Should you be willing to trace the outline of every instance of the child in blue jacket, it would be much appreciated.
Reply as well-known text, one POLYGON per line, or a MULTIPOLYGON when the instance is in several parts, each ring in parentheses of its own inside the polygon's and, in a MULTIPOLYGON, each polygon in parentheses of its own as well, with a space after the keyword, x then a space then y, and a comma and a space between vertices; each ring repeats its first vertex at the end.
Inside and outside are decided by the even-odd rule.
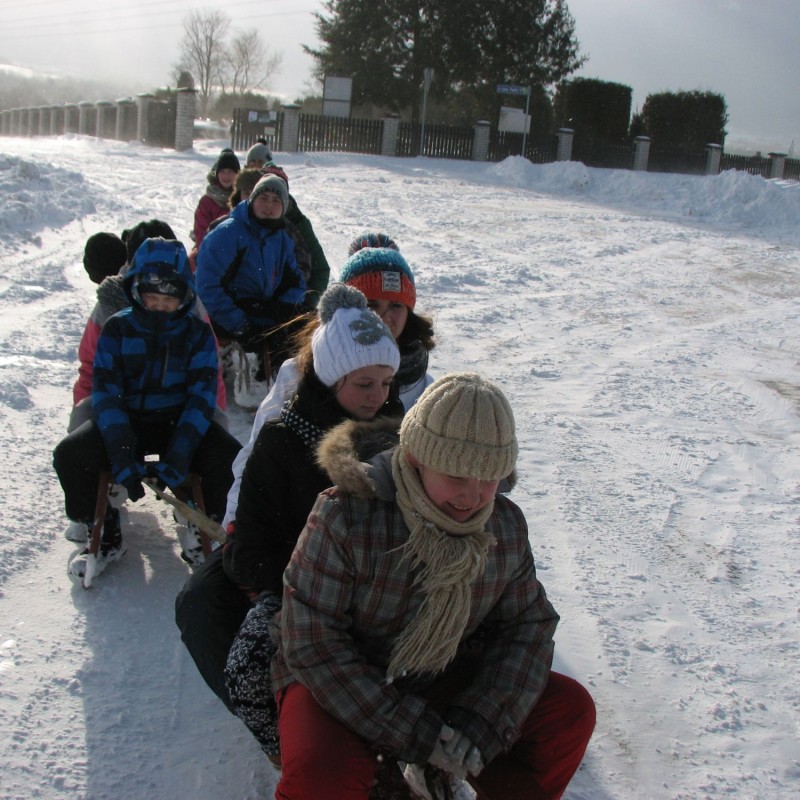
POLYGON ((288 355, 288 337, 292 329, 285 324, 311 309, 306 301, 307 281, 297 261, 294 242, 288 231, 285 216, 289 202, 287 184, 278 175, 268 174, 259 180, 247 200, 239 203, 225 220, 210 231, 204 239, 197 256, 197 289, 219 340, 225 343, 236 340, 246 351, 258 354, 261 374, 257 380, 270 380, 288 355))
MULTIPOLYGON (((123 285, 132 305, 109 318, 102 329, 95 354, 92 400, 94 419, 83 423, 58 444, 54 452, 54 466, 64 491, 67 517, 91 525, 101 470, 110 471, 113 481, 126 487, 129 500, 135 502, 144 495, 143 479, 149 476, 172 488, 179 487, 192 471, 201 478, 206 512, 220 520, 224 514, 227 492, 232 481, 231 464, 241 445, 212 418, 216 404, 218 363, 215 341, 209 324, 190 312, 195 293, 194 282, 183 245, 175 240, 147 239, 138 247, 123 285), (145 456, 158 454, 160 460, 145 463, 145 456)), ((124 555, 118 509, 108 505, 98 560, 106 563, 124 555)), ((69 573, 76 578, 84 577, 87 551, 72 560, 69 573)), ((183 557, 190 563, 200 563, 202 550, 184 547, 183 557)))

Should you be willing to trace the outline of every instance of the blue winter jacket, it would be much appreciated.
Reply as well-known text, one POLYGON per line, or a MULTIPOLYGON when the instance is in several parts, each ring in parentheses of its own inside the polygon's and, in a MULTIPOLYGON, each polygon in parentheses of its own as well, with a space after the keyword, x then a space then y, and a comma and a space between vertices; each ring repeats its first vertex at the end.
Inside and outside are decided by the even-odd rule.
POLYGON ((165 422, 173 425, 171 438, 162 451, 160 460, 169 470, 175 485, 185 479, 197 447, 209 428, 216 405, 218 361, 215 341, 210 325, 189 311, 195 296, 193 277, 184 254, 178 276, 187 287, 178 310, 171 313, 146 311, 134 289, 136 276, 146 269, 148 274, 157 271, 164 277, 176 277, 167 264, 134 264, 125 277, 124 288, 133 305, 109 317, 104 325, 97 343, 94 365, 92 402, 96 420, 105 444, 115 482, 123 483, 127 477, 142 472, 141 458, 137 460, 135 430, 131 423, 165 422))
POLYGON ((264 330, 287 321, 296 315, 307 291, 307 283, 297 263, 293 240, 283 227, 267 228, 250 216, 248 201, 242 201, 233 209, 228 218, 206 234, 197 256, 197 291, 214 325, 231 334, 239 333, 249 326, 264 330))

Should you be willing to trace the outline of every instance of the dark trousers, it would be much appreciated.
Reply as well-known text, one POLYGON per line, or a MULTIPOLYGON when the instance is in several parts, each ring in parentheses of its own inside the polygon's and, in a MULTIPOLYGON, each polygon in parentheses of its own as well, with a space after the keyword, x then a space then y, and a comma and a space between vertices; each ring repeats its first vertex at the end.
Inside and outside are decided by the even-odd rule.
MULTIPOLYGON (((522 726, 521 735, 510 751, 497 757, 477 776, 469 779, 480 800, 554 800, 561 797, 582 759, 595 725, 595 706, 587 690, 571 678, 552 672, 541 697, 522 726)), ((309 690, 297 682, 277 693, 282 761, 282 774, 275 793, 276 800, 368 800, 378 760, 368 744, 318 705, 309 690)))
MULTIPOLYGON (((94 514, 100 472, 111 469, 100 429, 93 420, 88 420, 70 433, 56 446, 53 456, 54 467, 64 491, 66 513, 71 520, 91 522, 94 514)), ((204 502, 207 514, 221 521, 225 511, 228 491, 233 481, 231 466, 241 447, 240 442, 213 420, 211 425, 198 446, 189 468, 201 478, 204 502)), ((166 423, 138 423, 133 417, 131 423, 137 437, 137 458, 143 462, 145 455, 162 454, 172 437, 173 425, 166 423)))
POLYGON ((249 599, 226 575, 223 568, 222 548, 213 553, 189 578, 176 599, 175 617, 183 641, 205 682, 230 710, 234 712, 225 681, 225 669, 229 653, 235 637, 251 606, 249 599))

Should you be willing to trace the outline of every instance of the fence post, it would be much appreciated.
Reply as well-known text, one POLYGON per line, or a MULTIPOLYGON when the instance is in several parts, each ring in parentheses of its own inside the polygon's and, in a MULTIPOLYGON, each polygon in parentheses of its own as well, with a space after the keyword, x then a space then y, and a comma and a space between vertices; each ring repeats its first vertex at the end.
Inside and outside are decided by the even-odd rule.
POLYGON ((27 136, 32 137, 38 135, 39 111, 37 107, 29 107, 27 111, 28 115, 28 121, 27 136))
POLYGON ((39 113, 38 134, 41 136, 49 135, 50 125, 50 106, 41 106, 39 109, 39 113))
POLYGON ((20 116, 20 135, 25 136, 31 136, 31 129, 30 122, 31 116, 30 114, 31 108, 22 108, 20 116))
POLYGON ((131 97, 125 97, 115 101, 117 109, 115 132, 115 139, 122 141, 130 141, 136 137, 136 130, 137 124, 135 102, 131 97))
POLYGON ((569 128, 560 128, 557 133, 557 146, 556 161, 570 161, 572 157, 572 151, 574 136, 574 130, 569 128))
POLYGON ((768 155, 771 161, 770 170, 770 179, 783 179, 785 166, 786 154, 784 153, 770 152, 768 155))
POLYGON ((715 175, 719 173, 723 146, 713 143, 706 144, 706 152, 705 175, 715 175))
POLYGON ((473 127, 473 138, 471 152, 471 161, 488 161, 489 142, 491 127, 491 123, 486 120, 477 120, 473 127))
POLYGON ((65 133, 77 133, 79 129, 79 109, 77 104, 65 104, 65 133))
POLYGON ((0 111, 0 135, 8 135, 8 131, 10 122, 10 109, 0 111))
POLYGON ((650 142, 650 138, 646 136, 637 136, 634 140, 633 171, 646 171, 649 157, 650 142))
POLYGON ((400 120, 400 115, 396 113, 387 114, 383 119, 383 124, 381 146, 381 156, 395 156, 397 151, 397 143, 400 120))
POLYGON ((50 127, 49 134, 52 136, 64 134, 64 106, 56 105, 51 106, 50 119, 50 127))
POLYGON ((79 114, 78 133, 84 135, 95 135, 96 129, 96 124, 90 124, 95 120, 92 120, 92 112, 94 109, 94 104, 89 101, 82 101, 78 103, 79 114))
POLYGON ((191 150, 193 146, 193 140, 195 109, 196 89, 188 87, 182 87, 177 89, 176 127, 175 132, 175 151, 191 150))
POLYGON ((143 142, 147 140, 149 135, 148 124, 148 111, 150 103, 156 98, 153 94, 143 93, 136 96, 137 118, 136 139, 143 142))
POLYGON ((110 111, 114 110, 112 103, 109 101, 101 100, 96 103, 97 112, 96 127, 96 137, 101 139, 108 138, 112 138, 112 132, 115 128, 115 121, 113 126, 110 119, 110 111))
POLYGON ((281 140, 279 146, 279 150, 285 152, 297 152, 299 140, 299 118, 301 105, 295 104, 287 104, 282 106, 283 110, 283 119, 281 129, 281 140))

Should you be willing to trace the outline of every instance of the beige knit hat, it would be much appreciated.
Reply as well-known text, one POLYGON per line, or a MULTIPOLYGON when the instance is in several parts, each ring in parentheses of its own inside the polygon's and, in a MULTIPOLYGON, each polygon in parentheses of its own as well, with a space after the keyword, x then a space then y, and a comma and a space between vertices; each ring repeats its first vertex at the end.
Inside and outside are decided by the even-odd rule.
POLYGON ((513 413, 507 400, 499 388, 474 373, 451 373, 437 380, 427 388, 405 416, 400 429, 400 446, 415 457, 422 464, 436 471, 459 477, 472 477, 484 480, 498 480, 511 474, 514 469, 518 452, 513 413))

